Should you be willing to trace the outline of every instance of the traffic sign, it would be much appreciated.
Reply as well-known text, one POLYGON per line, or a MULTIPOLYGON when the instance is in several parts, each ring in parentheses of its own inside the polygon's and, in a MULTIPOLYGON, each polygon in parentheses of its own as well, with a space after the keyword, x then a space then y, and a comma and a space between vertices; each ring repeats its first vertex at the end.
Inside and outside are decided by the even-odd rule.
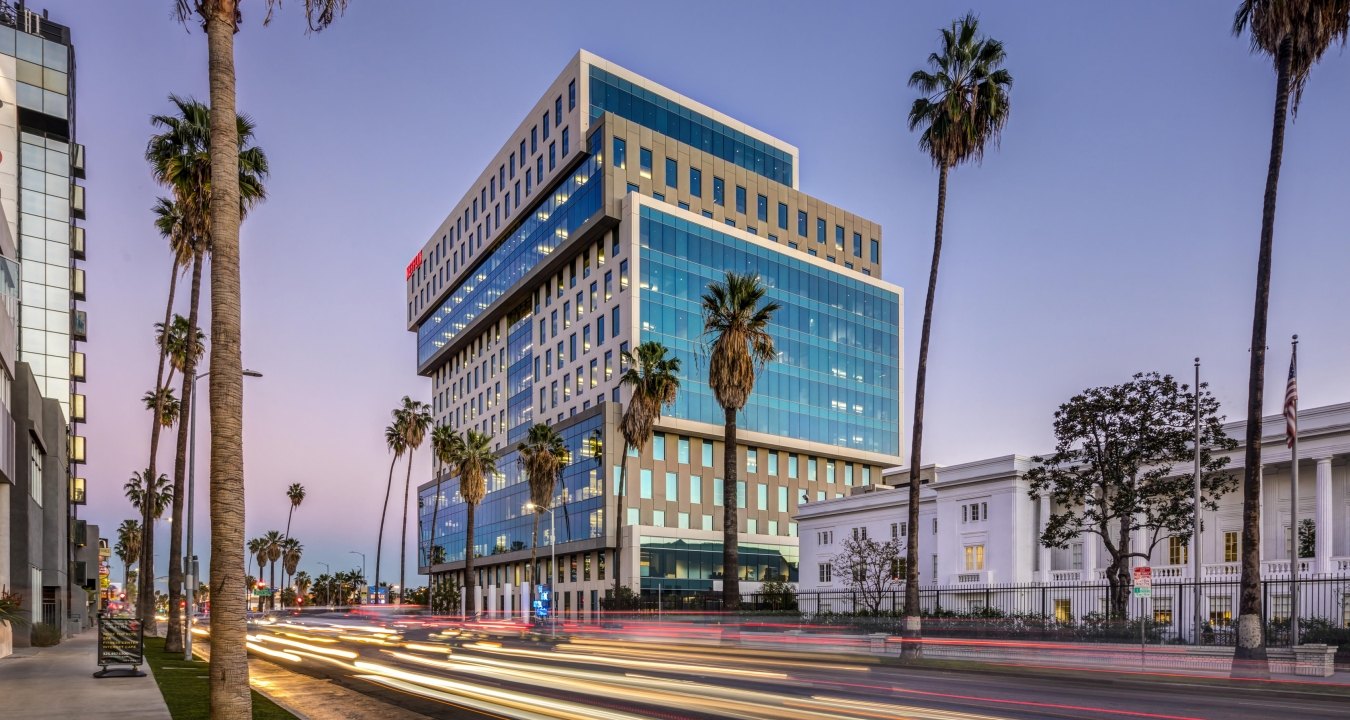
POLYGON ((1132 594, 1136 597, 1151 597, 1152 589, 1152 568, 1148 566, 1140 566, 1133 569, 1133 575, 1132 594))

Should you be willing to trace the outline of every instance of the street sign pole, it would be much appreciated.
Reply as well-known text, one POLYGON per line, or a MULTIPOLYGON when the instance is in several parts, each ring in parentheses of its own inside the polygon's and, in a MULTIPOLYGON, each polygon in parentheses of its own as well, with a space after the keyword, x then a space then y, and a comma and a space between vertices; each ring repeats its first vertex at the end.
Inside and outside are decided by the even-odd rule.
POLYGON ((1139 619, 1141 643, 1141 667, 1146 666, 1146 630, 1147 614, 1145 613, 1146 601, 1151 605, 1152 568, 1148 566, 1139 566, 1133 569, 1132 593, 1140 602, 1140 614, 1139 619))

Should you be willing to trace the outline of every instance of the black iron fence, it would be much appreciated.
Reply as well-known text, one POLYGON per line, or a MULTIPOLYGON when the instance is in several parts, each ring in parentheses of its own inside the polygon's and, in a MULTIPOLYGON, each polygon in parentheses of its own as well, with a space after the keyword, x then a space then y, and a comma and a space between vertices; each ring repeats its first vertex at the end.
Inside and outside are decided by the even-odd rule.
MULTIPOLYGON (((921 587, 920 602, 925 635, 937 637, 1014 638, 1029 640, 1122 641, 1136 643, 1142 634, 1150 643, 1181 643, 1232 646, 1235 642, 1240 586, 1238 580, 1210 581, 1171 580, 1154 582, 1150 597, 1127 596, 1122 614, 1111 613, 1111 586, 1105 582, 946 585, 921 587)), ((1290 645, 1290 614, 1297 596, 1300 642, 1342 645, 1350 652, 1350 577, 1308 577, 1295 582, 1274 579, 1261 581, 1263 620, 1268 645, 1290 645)), ((836 627, 843 631, 899 633, 904 602, 903 587, 876 596, 850 591, 808 591, 791 594, 748 594, 742 597, 741 613, 790 618, 819 627, 836 627)), ((723 610, 719 594, 666 592, 660 597, 645 592, 631 610, 641 613, 708 613, 723 610)))

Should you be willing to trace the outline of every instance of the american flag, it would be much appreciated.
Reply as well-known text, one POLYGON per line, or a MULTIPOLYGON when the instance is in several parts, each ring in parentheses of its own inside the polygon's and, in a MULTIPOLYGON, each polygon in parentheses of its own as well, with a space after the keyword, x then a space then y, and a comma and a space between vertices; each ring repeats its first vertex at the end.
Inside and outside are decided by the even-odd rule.
POLYGON ((1287 446, 1293 448, 1297 435, 1297 417, 1298 395, 1296 369, 1297 350, 1295 345, 1292 355, 1285 396, 1283 413, 1286 421, 1287 446))

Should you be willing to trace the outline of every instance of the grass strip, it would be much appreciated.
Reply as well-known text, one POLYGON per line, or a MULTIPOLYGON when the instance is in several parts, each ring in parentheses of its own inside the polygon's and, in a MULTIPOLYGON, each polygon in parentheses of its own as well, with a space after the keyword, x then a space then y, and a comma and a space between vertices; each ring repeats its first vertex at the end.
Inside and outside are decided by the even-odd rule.
MULTIPOLYGON (((165 638, 146 636, 145 641, 145 659, 150 668, 174 720, 209 720, 209 694, 208 663, 200 660, 185 661, 180 653, 165 653, 164 648, 165 638)), ((255 691, 251 691, 253 707, 253 719, 258 720, 295 720, 296 717, 255 691)))

